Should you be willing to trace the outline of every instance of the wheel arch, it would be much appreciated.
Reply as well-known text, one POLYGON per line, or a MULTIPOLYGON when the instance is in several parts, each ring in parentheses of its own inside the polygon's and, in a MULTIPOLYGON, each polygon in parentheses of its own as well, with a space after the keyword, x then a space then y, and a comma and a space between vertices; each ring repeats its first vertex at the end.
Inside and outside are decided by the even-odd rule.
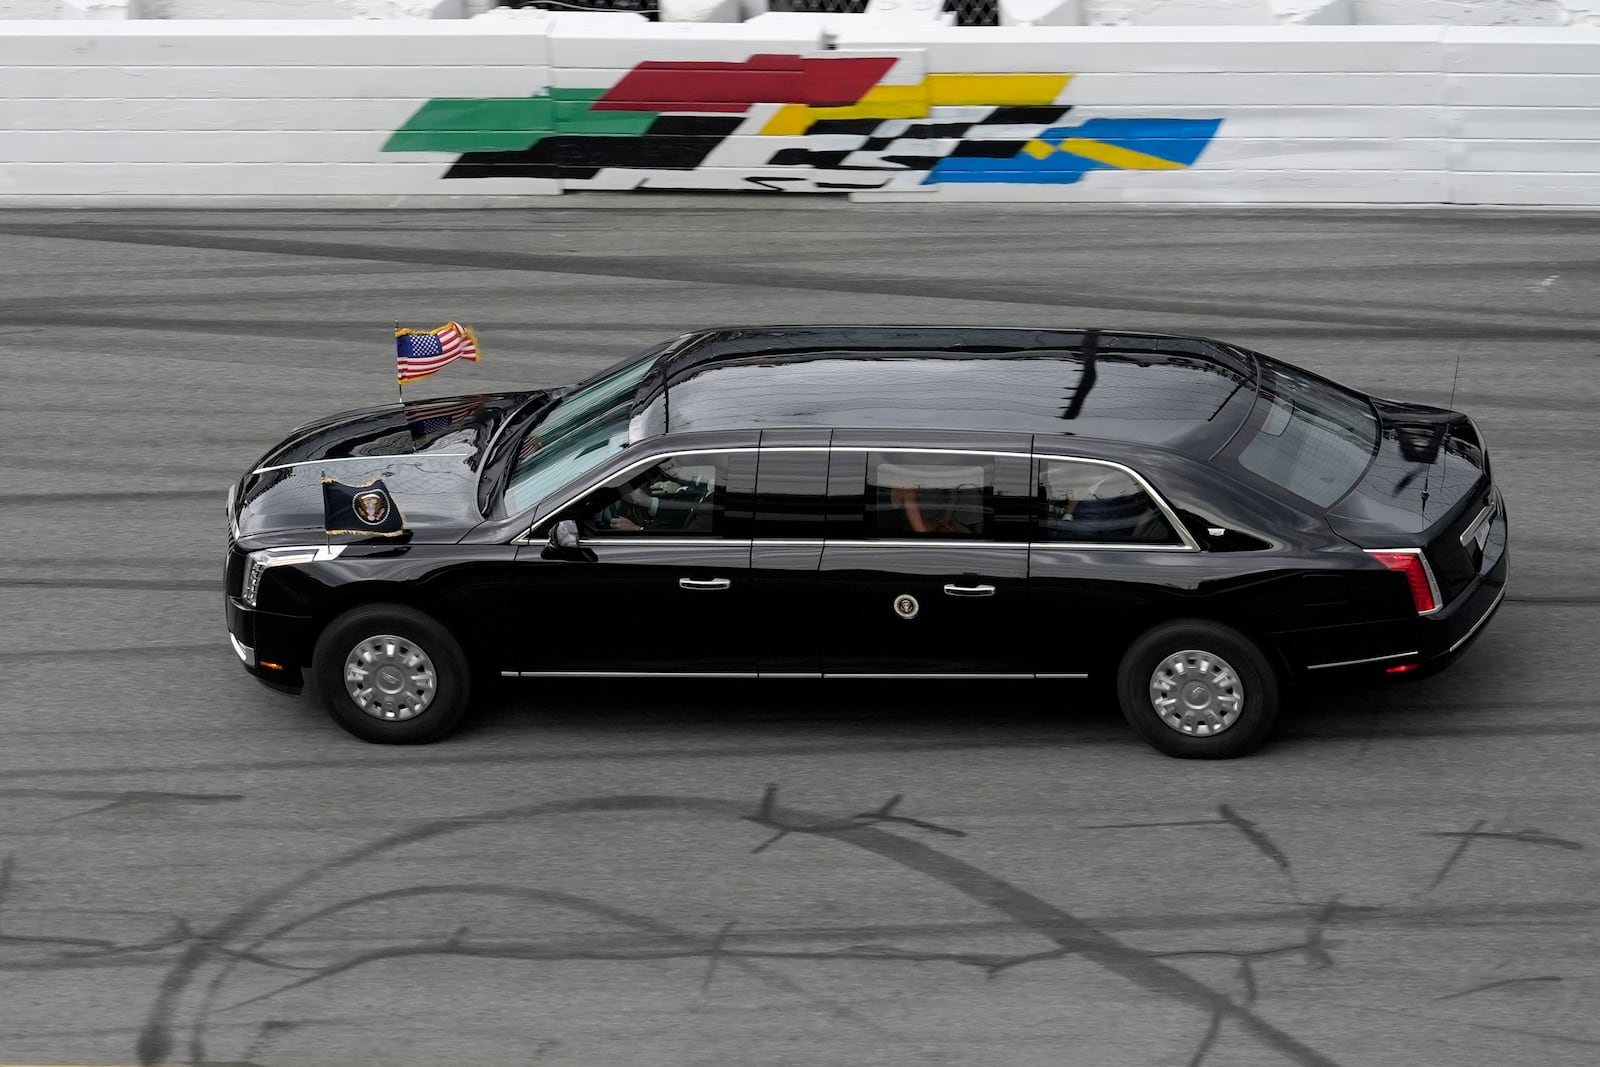
POLYGON ((312 617, 305 655, 308 666, 311 662, 312 652, 328 628, 334 621, 353 610, 372 606, 392 605, 420 612, 432 619, 454 636, 470 668, 475 672, 485 669, 483 659, 487 653, 477 642, 462 639, 462 620, 446 599, 431 594, 425 585, 379 581, 364 581, 341 586, 329 591, 329 595, 319 603, 312 617))

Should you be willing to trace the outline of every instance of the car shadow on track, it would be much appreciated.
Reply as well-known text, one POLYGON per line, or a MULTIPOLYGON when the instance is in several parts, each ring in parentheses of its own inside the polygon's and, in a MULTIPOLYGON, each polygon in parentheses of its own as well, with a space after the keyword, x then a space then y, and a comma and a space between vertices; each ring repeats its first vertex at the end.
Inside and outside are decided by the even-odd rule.
POLYGON ((711 741, 724 738, 769 744, 816 742, 846 749, 853 742, 871 742, 876 746, 909 748, 1088 743, 1138 745, 1111 699, 1085 683, 783 680, 683 679, 601 679, 506 680, 481 696, 477 711, 457 736, 479 738, 555 730, 566 738, 613 739, 621 734, 711 741))

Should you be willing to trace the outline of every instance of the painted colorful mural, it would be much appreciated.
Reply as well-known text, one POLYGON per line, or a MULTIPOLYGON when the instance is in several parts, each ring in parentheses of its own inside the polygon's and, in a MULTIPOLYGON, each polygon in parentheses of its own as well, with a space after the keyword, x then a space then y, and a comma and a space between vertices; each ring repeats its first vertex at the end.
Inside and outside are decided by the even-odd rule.
POLYGON ((601 89, 554 88, 527 98, 430 99, 388 140, 383 150, 458 153, 445 178, 525 177, 559 179, 570 189, 754 189, 823 192, 913 188, 946 183, 1068 184, 1095 170, 1166 170, 1190 167, 1212 140, 1222 120, 1092 118, 1070 123, 1071 106, 1059 103, 1072 75, 1056 73, 904 75, 908 56, 757 55, 743 62, 642 62, 601 89))

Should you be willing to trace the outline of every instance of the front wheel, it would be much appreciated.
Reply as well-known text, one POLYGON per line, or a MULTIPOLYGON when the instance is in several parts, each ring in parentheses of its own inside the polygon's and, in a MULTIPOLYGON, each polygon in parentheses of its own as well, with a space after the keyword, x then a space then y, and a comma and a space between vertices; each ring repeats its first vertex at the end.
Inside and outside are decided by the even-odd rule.
POLYGON ((427 743, 443 736, 460 723, 470 700, 470 676, 464 654, 455 639, 431 617, 401 605, 374 605, 354 609, 333 620, 320 637, 313 656, 313 676, 329 714, 346 731, 369 742, 403 744, 427 743))
POLYGON ((1139 637, 1124 654, 1118 672, 1118 697, 1125 718, 1140 736, 1162 753, 1181 758, 1230 758, 1243 755, 1263 744, 1279 712, 1280 690, 1278 678, 1266 656, 1253 641, 1230 627, 1204 620, 1186 620, 1158 626, 1139 637))

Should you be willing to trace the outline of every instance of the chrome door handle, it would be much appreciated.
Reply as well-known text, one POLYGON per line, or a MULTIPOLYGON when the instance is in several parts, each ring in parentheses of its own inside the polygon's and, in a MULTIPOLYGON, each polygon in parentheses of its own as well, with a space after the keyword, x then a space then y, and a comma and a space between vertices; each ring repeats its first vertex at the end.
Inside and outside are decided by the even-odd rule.
POLYGON ((984 584, 969 586, 964 586, 953 584, 947 584, 943 587, 945 593, 952 596, 976 597, 994 595, 996 591, 996 586, 984 584))
POLYGON ((719 578, 703 580, 688 578, 680 578, 678 582, 680 588, 687 590, 695 590, 710 591, 727 590, 731 585, 731 579, 719 578))

